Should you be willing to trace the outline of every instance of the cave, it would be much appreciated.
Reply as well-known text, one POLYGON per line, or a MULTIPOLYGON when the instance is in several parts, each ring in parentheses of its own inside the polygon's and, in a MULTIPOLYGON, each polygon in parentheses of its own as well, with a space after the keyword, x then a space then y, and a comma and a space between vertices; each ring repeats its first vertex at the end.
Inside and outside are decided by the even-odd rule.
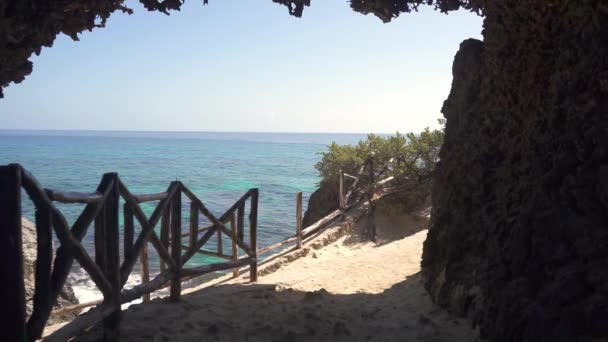
MULTIPOLYGON (((608 167, 608 3, 604 0, 524 0, 506 1, 478 0, 351 0, 351 9, 364 14, 373 14, 386 23, 402 13, 413 12, 421 5, 431 5, 444 12, 465 8, 484 16, 483 41, 465 40, 454 59, 452 91, 441 109, 447 120, 445 141, 434 180, 432 221, 422 260, 424 285, 436 303, 470 319, 480 330, 481 336, 493 341, 593 341, 608 337, 608 167)), ((102 26, 113 11, 130 11, 121 0, 103 1, 84 0, 55 2, 14 1, 0 2, 0 89, 22 80, 34 70, 29 56, 51 45, 58 34, 63 33, 76 39, 79 32, 102 26)), ((180 9, 180 0, 140 0, 148 10, 167 12, 180 9)), ((290 15, 301 16, 311 0, 272 0, 286 6, 290 15)))

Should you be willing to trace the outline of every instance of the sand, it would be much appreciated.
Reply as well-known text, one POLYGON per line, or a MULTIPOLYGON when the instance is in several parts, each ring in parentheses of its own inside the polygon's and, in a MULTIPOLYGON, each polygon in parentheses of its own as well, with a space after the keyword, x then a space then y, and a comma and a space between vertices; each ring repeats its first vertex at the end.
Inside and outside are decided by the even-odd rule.
MULTIPOLYGON (((361 241, 360 232, 366 223, 364 219, 354 226, 354 232, 320 249, 310 249, 306 256, 285 264, 272 273, 260 277, 257 284, 247 284, 243 277, 185 294, 179 303, 171 303, 162 301, 133 305, 125 311, 121 331, 121 341, 135 342, 142 341, 380 341, 476 341, 476 335, 467 321, 453 317, 433 304, 423 288, 419 272, 423 241, 426 237, 425 220, 400 217, 377 220, 380 239, 378 244, 361 241)), ((97 341, 100 337, 100 329, 95 329, 75 340, 80 341, 97 341)))

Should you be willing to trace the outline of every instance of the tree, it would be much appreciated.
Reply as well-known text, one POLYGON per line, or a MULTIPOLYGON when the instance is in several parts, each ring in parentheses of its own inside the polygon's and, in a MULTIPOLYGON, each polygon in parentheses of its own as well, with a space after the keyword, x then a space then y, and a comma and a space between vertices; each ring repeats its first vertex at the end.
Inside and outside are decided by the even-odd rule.
MULTIPOLYGON (((322 153, 322 158, 315 166, 322 178, 321 184, 337 186, 341 171, 356 176, 360 179, 355 190, 360 196, 367 193, 378 193, 384 191, 396 193, 400 203, 410 209, 420 205, 428 205, 432 186, 432 176, 436 164, 439 160, 439 152, 443 141, 444 129, 433 130, 427 128, 419 134, 411 133, 403 135, 398 132, 394 135, 386 137, 371 134, 364 140, 355 145, 340 145, 334 142, 328 146, 327 152, 322 153), (389 177, 394 178, 380 187, 375 183, 389 177), (365 171, 359 174, 362 170, 362 166, 371 167, 374 172, 365 171)), ((352 180, 348 185, 353 184, 352 180)))

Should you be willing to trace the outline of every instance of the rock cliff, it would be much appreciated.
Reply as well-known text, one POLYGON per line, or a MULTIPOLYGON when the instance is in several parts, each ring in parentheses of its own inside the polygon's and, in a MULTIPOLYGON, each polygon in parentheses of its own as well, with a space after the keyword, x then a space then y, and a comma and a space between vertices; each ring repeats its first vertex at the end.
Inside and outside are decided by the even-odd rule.
POLYGON ((323 182, 315 192, 310 196, 307 208, 304 214, 303 221, 303 227, 307 227, 335 210, 339 208, 339 190, 337 184, 330 184, 327 182, 323 182))
POLYGON ((480 327, 482 335, 496 341, 586 341, 608 337, 608 180, 608 7, 605 1, 485 1, 484 41, 465 40, 456 56, 453 69, 453 88, 442 110, 447 120, 445 142, 434 183, 432 224, 425 244, 422 267, 426 286, 436 302, 472 319, 480 327))

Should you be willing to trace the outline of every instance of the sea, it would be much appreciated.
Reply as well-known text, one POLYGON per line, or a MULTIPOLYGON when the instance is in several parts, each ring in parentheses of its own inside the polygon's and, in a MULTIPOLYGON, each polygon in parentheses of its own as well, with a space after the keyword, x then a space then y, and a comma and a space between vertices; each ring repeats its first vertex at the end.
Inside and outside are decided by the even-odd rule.
MULTIPOLYGON (((100 131, 68 131, 0 130, 0 165, 19 163, 33 174, 43 187, 65 191, 94 192, 103 174, 107 172, 116 172, 132 193, 142 194, 164 192, 172 181, 179 180, 197 195, 217 218, 251 188, 259 188, 258 249, 292 236, 295 232, 296 218, 296 192, 303 192, 303 206, 306 211, 309 197, 315 190, 320 179, 315 166, 330 143, 353 144, 365 138, 365 134, 308 133, 174 132, 100 131)), ((84 271, 75 264, 70 280, 80 301, 84 302, 100 298, 100 294, 84 271)), ((71 225, 84 208, 79 204, 56 204, 71 225)), ((34 206, 24 193, 23 215, 34 222, 34 206)), ((94 254, 92 226, 81 243, 90 254, 94 254)), ((188 265, 199 265, 216 261, 212 257, 196 256, 188 265)), ((139 283, 137 266, 136 266, 127 286, 139 283)), ((158 257, 151 253, 152 274, 158 271, 158 257)), ((154 209, 155 203, 141 205, 148 216, 154 209)), ((183 204, 184 217, 189 211, 185 200, 183 204)), ((187 230, 187 220, 184 219, 183 231, 187 230)))

